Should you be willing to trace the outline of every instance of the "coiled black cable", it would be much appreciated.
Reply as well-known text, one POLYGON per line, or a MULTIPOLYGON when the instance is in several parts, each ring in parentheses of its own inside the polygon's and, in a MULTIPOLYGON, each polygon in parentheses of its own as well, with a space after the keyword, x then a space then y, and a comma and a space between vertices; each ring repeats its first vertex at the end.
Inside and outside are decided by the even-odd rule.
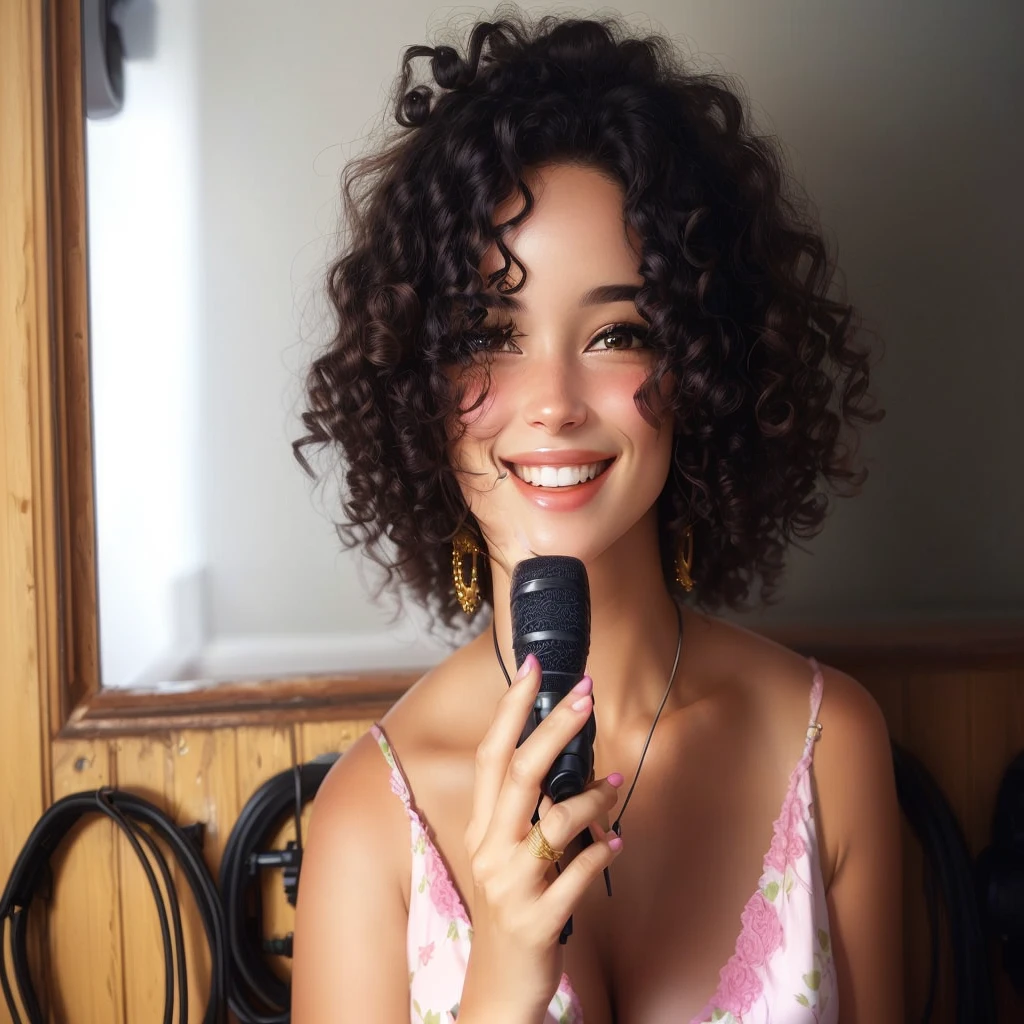
POLYGON ((973 864, 962 830, 948 802, 932 776, 917 758, 894 741, 892 747, 897 794, 904 816, 922 847, 925 861, 924 883, 931 938, 931 966, 927 1000, 921 1020, 925 1024, 931 1021, 941 963, 941 950, 938 904, 940 899, 946 911, 955 987, 955 1021, 959 1024, 996 1024, 995 999, 980 908, 976 894, 973 864))
POLYGON ((86 814, 103 813, 121 829, 142 865, 157 907, 164 947, 165 987, 164 1024, 173 1023, 175 994, 175 964, 177 968, 178 1019, 183 1024, 188 1022, 188 995, 183 931, 176 891, 164 855, 142 823, 166 843, 180 864, 196 902, 211 953, 210 991, 202 1024, 224 1024, 227 963, 223 914, 215 885, 195 840, 157 807, 140 796, 106 787, 72 794, 55 802, 37 822, 17 859, 0 898, 0 985, 14 1024, 23 1024, 7 972, 3 948, 7 921, 11 922, 11 936, 14 983, 31 1024, 45 1024, 45 1017, 33 987, 27 956, 27 923, 30 906, 50 868, 50 858, 70 829, 86 814), (142 847, 144 843, 158 866, 170 908, 170 920, 152 867, 142 847))
MULTIPOLYGON (((242 1024, 288 1024, 290 1018, 291 987, 279 978, 269 966, 265 957, 271 945, 263 939, 260 869, 264 867, 284 867, 288 902, 295 903, 302 852, 301 815, 303 804, 313 798, 338 754, 327 754, 277 774, 257 789, 240 813, 227 842, 221 862, 219 882, 226 925, 230 964, 229 1007, 242 1024), (287 817, 294 815, 297 840, 284 851, 265 850, 287 817)), ((290 955, 290 936, 278 943, 285 955, 290 955)))

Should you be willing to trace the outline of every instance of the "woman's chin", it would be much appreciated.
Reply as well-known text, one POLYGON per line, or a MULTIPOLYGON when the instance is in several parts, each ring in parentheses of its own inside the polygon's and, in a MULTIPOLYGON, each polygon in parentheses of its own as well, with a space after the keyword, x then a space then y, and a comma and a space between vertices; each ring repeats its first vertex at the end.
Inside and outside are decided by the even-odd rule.
POLYGON ((591 542, 589 543, 578 537, 545 536, 528 538, 519 548, 524 552, 516 561, 529 557, 558 555, 578 558, 587 565, 599 556, 603 548, 591 542))

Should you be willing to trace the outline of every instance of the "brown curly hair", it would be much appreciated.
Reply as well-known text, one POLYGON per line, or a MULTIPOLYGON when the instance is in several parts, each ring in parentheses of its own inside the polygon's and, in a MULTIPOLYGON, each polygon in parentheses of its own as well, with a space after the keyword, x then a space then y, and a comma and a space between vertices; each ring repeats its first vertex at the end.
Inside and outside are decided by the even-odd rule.
POLYGON ((675 587, 672 554, 687 523, 695 530, 695 598, 704 609, 744 607, 756 578, 764 604, 773 601, 788 544, 819 532, 830 504, 821 483, 840 494, 858 493, 868 472, 853 467, 855 448, 839 437, 843 428, 882 419, 868 393, 869 349, 855 341, 853 309, 830 294, 835 269, 803 194, 787 179, 777 140, 756 134, 732 79, 690 69, 661 35, 635 39, 617 19, 583 20, 546 16, 531 24, 519 11, 499 8, 500 19, 474 24, 463 56, 450 46, 407 48, 394 95, 395 118, 401 127, 383 147, 347 166, 341 188, 351 243, 329 269, 327 288, 337 321, 331 342, 309 367, 302 418, 308 433, 292 444, 296 459, 314 477, 303 448, 340 445, 344 521, 336 525, 344 546, 360 546, 387 571, 386 582, 402 584, 449 626, 458 611, 451 580, 451 539, 471 518, 446 453, 465 389, 445 369, 472 362, 485 309, 477 299, 488 286, 515 292, 527 275, 502 237, 533 208, 525 170, 564 161, 592 167, 621 184, 626 222, 642 240, 639 271, 645 282, 635 301, 659 358, 635 399, 642 413, 653 418, 650 399, 667 373, 672 375, 675 430, 671 470, 657 506, 665 581, 675 587), (477 267, 490 244, 498 246, 506 266, 483 283, 477 267), (526 205, 511 221, 493 224, 496 207, 518 191, 526 205), (428 56, 435 84, 409 87, 412 60, 428 56), (513 262, 521 283, 502 289, 513 262))

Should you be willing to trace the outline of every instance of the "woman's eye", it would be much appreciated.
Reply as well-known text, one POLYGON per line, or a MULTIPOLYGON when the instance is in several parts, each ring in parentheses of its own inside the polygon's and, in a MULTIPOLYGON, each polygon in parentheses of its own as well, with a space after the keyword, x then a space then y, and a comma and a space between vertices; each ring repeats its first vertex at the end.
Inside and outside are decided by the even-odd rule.
POLYGON ((516 352, 520 351, 514 340, 518 335, 512 326, 505 327, 483 328, 468 332, 465 336, 470 351, 474 354, 483 353, 516 352))
POLYGON ((620 351, 644 348, 647 344, 648 333, 646 329, 626 324, 621 324, 609 328, 601 332, 588 347, 588 350, 607 350, 620 351))

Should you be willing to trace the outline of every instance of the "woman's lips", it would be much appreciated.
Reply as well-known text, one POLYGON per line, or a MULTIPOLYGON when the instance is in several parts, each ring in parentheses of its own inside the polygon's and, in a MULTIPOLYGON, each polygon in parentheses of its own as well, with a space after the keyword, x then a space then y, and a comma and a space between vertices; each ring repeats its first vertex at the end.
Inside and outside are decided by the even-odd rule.
MULTIPOLYGON (((521 495, 541 509, 552 511, 574 511, 589 502, 603 485, 615 460, 601 460, 598 475, 581 483, 558 487, 542 486, 525 481, 516 473, 512 463, 508 463, 509 467, 509 475, 514 485, 521 495)), ((561 460, 560 465, 565 466, 566 462, 561 460)))

